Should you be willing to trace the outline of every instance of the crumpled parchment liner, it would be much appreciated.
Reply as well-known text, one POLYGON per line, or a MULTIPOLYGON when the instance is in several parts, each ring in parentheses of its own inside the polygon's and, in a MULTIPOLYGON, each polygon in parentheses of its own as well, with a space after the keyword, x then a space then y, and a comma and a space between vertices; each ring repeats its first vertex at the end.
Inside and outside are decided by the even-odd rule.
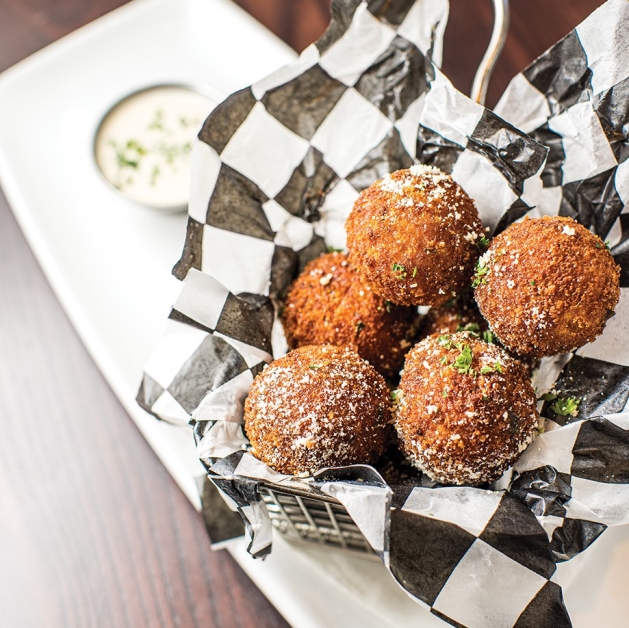
POLYGON ((536 207, 527 214, 533 216, 558 214, 575 218, 609 243, 612 254, 621 267, 621 297, 615 313, 601 338, 577 350, 554 384, 560 395, 581 398, 578 417, 552 416, 545 431, 514 466, 519 475, 510 489, 532 508, 549 535, 555 560, 567 560, 590 545, 607 526, 629 523, 629 415, 626 411, 629 392, 629 216, 626 212, 629 201, 629 4, 621 0, 609 0, 574 30, 512 80, 495 111, 551 149, 538 186, 527 198, 536 207))
POLYGON ((608 151, 599 151, 602 137, 585 107, 604 101, 597 87, 622 95, 626 69, 626 37, 598 37, 596 33, 627 32, 627 2, 610 1, 513 81, 500 106, 501 115, 517 123, 548 148, 456 91, 423 54, 440 49, 447 4, 422 0, 390 3, 347 1, 333 3, 334 20, 327 34, 287 67, 227 99, 206 121, 195 146, 188 237, 175 273, 185 280, 165 333, 148 364, 137 401, 163 420, 182 422, 192 418, 199 454, 212 479, 242 514, 251 537, 250 552, 258 557, 270 552, 271 524, 259 491, 260 482, 294 483, 333 495, 343 503, 399 583, 432 612, 456 626, 570 626, 558 585, 551 581, 556 561, 568 559, 589 545, 607 525, 624 523, 629 509, 626 400, 628 396, 627 297, 624 289, 617 315, 599 340, 579 350, 561 371, 555 386, 567 394, 586 395, 577 418, 550 417, 546 430, 519 460, 507 491, 449 487, 387 486, 376 471, 362 465, 323 472, 303 481, 277 474, 248 454, 242 427, 242 404, 255 374, 287 348, 275 313, 291 280, 307 262, 330 246, 345 246, 343 223, 359 191, 388 172, 420 161, 448 170, 476 201, 484 223, 496 232, 525 214, 566 213, 603 233, 605 224, 616 234, 612 251, 628 276, 622 210, 629 184, 622 159, 627 143, 627 100, 620 97, 608 110, 608 151), (562 127, 561 114, 572 115, 562 127), (618 163, 610 167, 609 151, 618 163))

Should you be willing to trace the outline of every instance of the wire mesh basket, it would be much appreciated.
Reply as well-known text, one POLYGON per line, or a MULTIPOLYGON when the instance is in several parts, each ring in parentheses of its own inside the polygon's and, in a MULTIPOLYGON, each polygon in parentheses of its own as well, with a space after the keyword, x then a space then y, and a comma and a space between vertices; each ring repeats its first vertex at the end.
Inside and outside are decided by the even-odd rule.
POLYGON ((260 492, 268 510, 273 527, 290 540, 315 542, 333 548, 339 548, 374 555, 373 549, 341 503, 323 493, 313 498, 312 493, 303 492, 296 489, 266 484, 260 487, 260 492))

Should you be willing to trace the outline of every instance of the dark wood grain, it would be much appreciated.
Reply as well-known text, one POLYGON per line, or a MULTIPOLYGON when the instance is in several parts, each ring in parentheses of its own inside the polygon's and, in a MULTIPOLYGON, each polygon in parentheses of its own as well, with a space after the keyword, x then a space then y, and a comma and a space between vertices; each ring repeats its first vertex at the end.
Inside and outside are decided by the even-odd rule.
POLYGON ((319 37, 325 30, 329 22, 329 0, 235 0, 239 5, 264 24, 273 32, 296 50, 300 52, 319 37))
MULTIPOLYGON (((131 626, 282 627, 285 623, 226 552, 212 552, 201 520, 126 415, 81 344, 48 285, 18 227, 4 198, 0 196, 0 623, 10 628, 45 627, 131 626)), ((124 0, 0 0, 0 69, 4 69, 52 41, 121 4, 124 0)), ((514 0, 511 31, 489 91, 489 103, 494 104, 510 78, 601 3, 596 0, 573 0, 559 4, 542 0, 514 0)), ((452 0, 451 22, 447 31, 444 70, 458 88, 467 92, 490 32, 491 16, 490 0, 452 0)), ((299 51, 320 35, 327 22, 327 0, 238 0, 244 6, 299 51)))
MULTIPOLYGON (((601 4, 604 0, 577 0, 559 3, 546 0, 511 0, 510 6, 511 20, 505 47, 494 69, 487 95, 487 106, 494 107, 512 77, 519 72, 562 37, 567 34, 601 4)), ((490 38, 493 21, 492 3, 488 0, 451 0, 450 17, 445 37, 443 70, 457 88, 466 94, 470 92, 473 78, 490 38)))
MULTIPOLYGON (((495 105, 511 78, 572 29, 596 8, 602 4, 604 0, 575 0, 559 4, 545 0, 512 0, 510 4, 511 21, 505 48, 496 65, 488 90, 487 105, 491 107, 495 105)), ((491 0, 450 0, 450 14, 445 36, 443 70, 457 88, 464 93, 469 94, 476 70, 482 58, 490 38, 493 21, 493 9, 491 0)), ((297 50, 301 51, 320 36, 329 21, 329 0, 235 0, 239 4, 297 50)))
POLYGON ((4 627, 134 627, 283 626, 287 625, 226 552, 212 552, 201 518, 188 502, 125 413, 86 352, 51 291, 14 220, 4 198, 0 197, 0 406, 0 624, 4 627), (237 605, 234 599, 247 601, 237 605))
MULTIPOLYGON (((118 402, 83 347, 47 283, 19 229, 4 198, 0 195, 0 506, 0 625, 7 628, 168 627, 278 627, 288 625, 225 551, 212 552, 202 520, 158 460, 118 402)), ((124 2, 118 0, 87 1, 1 0, 0 5, 0 69, 4 68, 124 2)))

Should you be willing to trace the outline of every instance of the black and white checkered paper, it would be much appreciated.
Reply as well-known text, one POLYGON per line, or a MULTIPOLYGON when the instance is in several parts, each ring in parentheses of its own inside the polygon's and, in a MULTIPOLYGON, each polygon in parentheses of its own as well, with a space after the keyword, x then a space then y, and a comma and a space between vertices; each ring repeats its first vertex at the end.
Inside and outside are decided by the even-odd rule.
POLYGON ((551 149, 538 187, 530 192, 531 216, 558 215, 573 217, 609 243, 612 254, 621 267, 621 296, 615 315, 600 338, 578 350, 563 369, 555 385, 560 395, 582 398, 577 418, 556 416, 546 424, 546 430, 516 464, 517 475, 511 490, 535 512, 551 539, 551 545, 556 561, 567 560, 592 543, 607 526, 629 523, 629 195, 629 4, 623 0, 610 0, 513 80, 495 110, 551 149))
POLYGON ((244 517, 253 556, 263 556, 271 550, 271 528, 259 483, 294 484, 315 494, 321 491, 341 501, 397 581, 433 613, 455 626, 484 627, 570 626, 559 586, 553 581, 556 565, 588 547, 607 526, 629 522, 629 353, 629 296, 624 288, 617 313, 602 336, 573 355, 545 361, 540 394, 554 385, 563 394, 583 397, 578 417, 556 417, 547 409, 547 429, 521 457, 503 490, 463 487, 389 486, 375 470, 361 465, 321 472, 313 478, 293 478, 275 473, 248 453, 242 425, 243 403, 253 378, 269 361, 287 351, 277 313, 289 284, 307 262, 331 247, 345 246, 344 221, 360 191, 387 173, 419 162, 433 164, 451 174, 475 200, 484 223, 493 233, 525 215, 569 214, 612 242, 612 251, 623 268, 623 287, 629 287, 629 222, 624 211, 629 192, 629 95, 629 5, 623 0, 611 0, 512 82, 500 105, 501 118, 460 94, 437 69, 448 8, 445 0, 402 0, 398 2, 334 0, 332 24, 326 34, 293 63, 228 98, 205 122, 194 148, 192 189, 186 245, 174 272, 184 283, 164 334, 147 366, 137 401, 150 412, 169 422, 192 422, 200 458, 230 505, 244 517))

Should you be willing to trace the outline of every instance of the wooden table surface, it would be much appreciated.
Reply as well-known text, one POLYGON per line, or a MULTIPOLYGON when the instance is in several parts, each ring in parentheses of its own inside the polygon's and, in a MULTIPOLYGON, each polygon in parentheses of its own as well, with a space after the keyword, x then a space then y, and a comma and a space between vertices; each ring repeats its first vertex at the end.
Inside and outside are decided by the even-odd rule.
MULTIPOLYGON (((52 292, 19 229, 4 197, 0 195, 0 621, 1 627, 136 627, 169 626, 271 627, 287 625, 227 553, 212 551, 202 522, 123 410, 84 348, 52 292)), ((122 0, 0 0, 0 71, 50 43, 125 2, 122 0)), ((489 90, 488 105, 494 105, 510 78, 602 3, 598 0, 574 0, 558 3, 541 0, 513 0, 510 34, 489 90)), ((446 37, 444 71, 461 91, 467 91, 489 35, 492 16, 490 0, 452 0, 451 18, 446 37)), ((326 29, 328 0, 237 0, 244 7, 299 51, 326 29)))

